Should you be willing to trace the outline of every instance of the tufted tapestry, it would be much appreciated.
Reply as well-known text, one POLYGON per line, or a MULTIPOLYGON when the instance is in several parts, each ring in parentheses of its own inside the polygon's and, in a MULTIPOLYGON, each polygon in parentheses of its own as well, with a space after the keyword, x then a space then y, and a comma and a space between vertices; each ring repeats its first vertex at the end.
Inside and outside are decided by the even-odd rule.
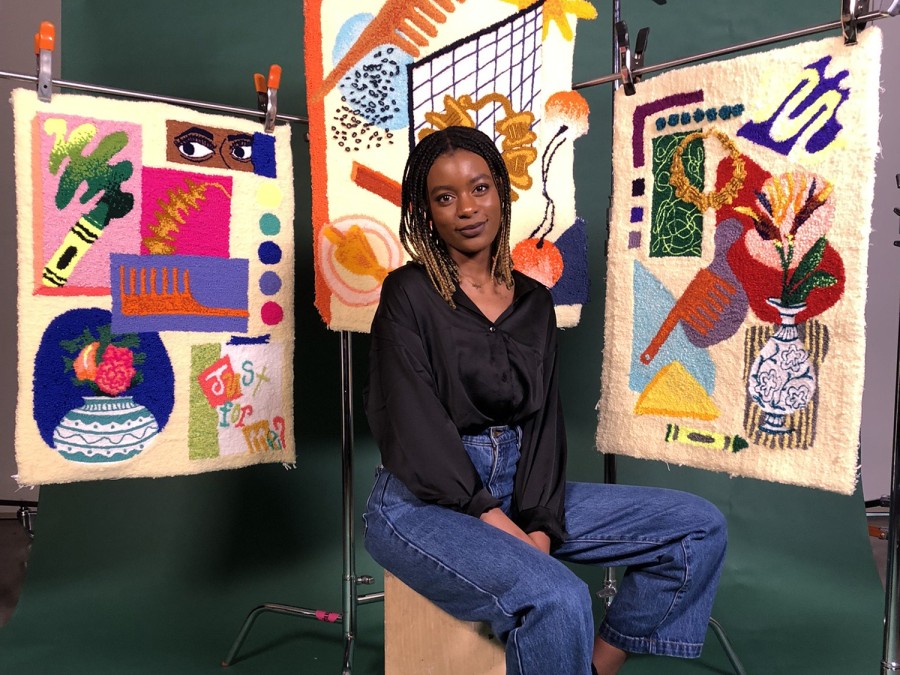
POLYGON ((588 129, 588 103, 571 88, 576 19, 594 19, 597 11, 585 0, 369 0, 351 3, 323 0, 305 0, 305 49, 312 171, 316 290, 316 306, 330 329, 368 332, 386 273, 404 263, 406 255, 398 239, 400 183, 408 150, 423 136, 450 125, 475 126, 494 138, 508 168, 513 188, 512 227, 513 260, 516 268, 551 288, 560 326, 575 326, 588 293, 585 222, 576 214, 573 176, 573 142, 588 129))
POLYGON ((616 92, 614 135, 614 201, 610 234, 604 358, 597 444, 598 450, 849 494, 856 484, 864 359, 867 252, 878 141, 881 32, 870 26, 855 46, 845 46, 842 38, 832 38, 670 72, 638 83, 633 97, 616 92))
POLYGON ((19 483, 25 485, 111 478, 189 474, 266 462, 293 462, 293 181, 289 128, 281 127, 267 135, 259 122, 205 114, 169 105, 56 94, 50 103, 39 102, 35 92, 21 89, 13 93, 18 221, 18 392, 15 439, 19 483))

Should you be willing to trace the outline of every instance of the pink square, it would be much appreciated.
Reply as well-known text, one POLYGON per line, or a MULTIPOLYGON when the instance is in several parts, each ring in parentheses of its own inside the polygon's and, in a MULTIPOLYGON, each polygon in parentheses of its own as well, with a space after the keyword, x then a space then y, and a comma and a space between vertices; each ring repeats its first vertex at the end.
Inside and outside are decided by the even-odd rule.
POLYGON ((140 254, 195 255, 228 258, 229 254, 230 210, 232 191, 232 178, 224 176, 199 174, 169 169, 144 168, 142 184, 142 214, 140 230, 141 237, 140 254))

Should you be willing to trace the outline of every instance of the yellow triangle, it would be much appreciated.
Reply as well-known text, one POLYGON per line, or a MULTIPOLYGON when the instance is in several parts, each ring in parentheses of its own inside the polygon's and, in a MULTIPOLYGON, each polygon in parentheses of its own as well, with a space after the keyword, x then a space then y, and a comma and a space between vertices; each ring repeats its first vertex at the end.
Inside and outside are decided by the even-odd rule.
POLYGON ((720 412, 705 390, 680 362, 674 361, 661 369, 648 384, 639 397, 634 409, 634 414, 645 415, 659 415, 673 417, 685 417, 703 420, 712 420, 717 418, 720 412))

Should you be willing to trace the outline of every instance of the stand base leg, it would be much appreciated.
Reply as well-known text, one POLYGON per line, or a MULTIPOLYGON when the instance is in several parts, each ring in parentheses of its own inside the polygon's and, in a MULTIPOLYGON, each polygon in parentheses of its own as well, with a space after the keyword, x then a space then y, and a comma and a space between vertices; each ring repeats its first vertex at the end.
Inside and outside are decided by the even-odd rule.
POLYGON ((351 675, 352 669, 352 662, 354 642, 355 636, 351 633, 345 633, 344 638, 344 655, 342 675, 351 675))
POLYGON ((723 628, 718 621, 711 617, 709 618, 709 627, 712 629, 719 641, 736 674, 737 675, 747 675, 723 628))
POLYGON ((338 623, 344 620, 340 613, 327 612, 323 610, 314 610, 273 603, 266 603, 255 608, 248 614, 227 656, 221 663, 222 667, 227 667, 231 665, 236 657, 239 650, 259 615, 269 612, 316 620, 328 623, 338 623))

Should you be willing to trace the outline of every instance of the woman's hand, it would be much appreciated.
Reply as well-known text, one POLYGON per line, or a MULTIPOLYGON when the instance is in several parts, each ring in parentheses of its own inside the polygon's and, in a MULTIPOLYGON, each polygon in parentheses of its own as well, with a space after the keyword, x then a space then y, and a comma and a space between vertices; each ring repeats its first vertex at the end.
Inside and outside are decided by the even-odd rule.
POLYGON ((549 554, 550 542, 549 538, 545 533, 537 531, 527 534, 517 525, 499 508, 494 508, 485 512, 480 516, 480 520, 499 529, 544 552, 549 554))
POLYGON ((549 554, 550 550, 551 541, 548 535, 541 531, 533 531, 527 535, 531 540, 534 546, 545 553, 549 554))

